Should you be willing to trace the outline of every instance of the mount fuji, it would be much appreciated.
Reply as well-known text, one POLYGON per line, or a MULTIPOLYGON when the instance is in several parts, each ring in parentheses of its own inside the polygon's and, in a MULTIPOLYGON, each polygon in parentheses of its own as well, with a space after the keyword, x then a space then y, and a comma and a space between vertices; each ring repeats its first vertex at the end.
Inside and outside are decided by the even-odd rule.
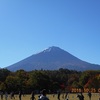
POLYGON ((32 54, 34 55, 27 57, 29 58, 26 58, 14 64, 4 68, 7 68, 9 70, 14 71, 22 69, 27 71, 36 70, 42 70, 40 69, 47 70, 56 70, 60 68, 65 68, 71 70, 83 71, 86 70, 100 70, 100 65, 93 64, 83 61, 80 59, 76 57, 64 50, 58 47, 53 46, 51 47, 50 47, 36 54, 32 54))

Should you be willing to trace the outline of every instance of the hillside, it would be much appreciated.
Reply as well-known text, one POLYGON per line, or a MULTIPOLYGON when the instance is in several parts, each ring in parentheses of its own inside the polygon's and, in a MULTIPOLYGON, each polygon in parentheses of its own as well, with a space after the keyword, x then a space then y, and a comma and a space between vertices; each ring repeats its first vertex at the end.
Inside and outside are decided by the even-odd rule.
POLYGON ((31 56, 16 63, 10 66, 6 67, 8 69, 12 71, 17 71, 15 70, 23 69, 27 71, 36 70, 34 69, 38 70, 43 69, 48 70, 52 70, 61 68, 65 68, 74 70, 78 70, 79 71, 92 69, 95 70, 93 69, 97 70, 100 69, 100 65, 91 64, 87 62, 83 61, 76 57, 64 50, 58 47, 53 46, 51 47, 50 47, 37 54, 34 54, 31 56))

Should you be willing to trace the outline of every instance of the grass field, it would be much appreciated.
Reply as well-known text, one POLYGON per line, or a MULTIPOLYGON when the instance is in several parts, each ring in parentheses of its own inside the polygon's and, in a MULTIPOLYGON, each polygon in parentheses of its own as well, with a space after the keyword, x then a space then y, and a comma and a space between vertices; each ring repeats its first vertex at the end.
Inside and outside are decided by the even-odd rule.
MULTIPOLYGON (((80 100, 77 98, 77 94, 68 94, 69 100, 80 100)), ((100 95, 97 93, 92 93, 92 97, 91 100, 99 100, 100 95)), ((47 95, 47 97, 51 100, 58 100, 57 97, 57 96, 56 94, 53 98, 53 95, 49 94, 51 95, 47 95)), ((24 95, 26 96, 22 96, 22 100, 30 100, 31 95, 24 95)), ((10 96, 8 96, 7 100, 19 100, 18 95, 15 95, 15 99, 10 99, 10 96)), ((82 94, 84 95, 84 100, 89 100, 89 99, 86 93, 82 94)), ((64 100, 66 99, 62 98, 63 97, 63 93, 62 95, 61 93, 60 100, 64 100)), ((38 100, 38 95, 35 95, 36 100, 38 100)), ((5 98, 2 99, 5 100, 5 98)), ((1 100, 1 97, 0 99, 1 100)))

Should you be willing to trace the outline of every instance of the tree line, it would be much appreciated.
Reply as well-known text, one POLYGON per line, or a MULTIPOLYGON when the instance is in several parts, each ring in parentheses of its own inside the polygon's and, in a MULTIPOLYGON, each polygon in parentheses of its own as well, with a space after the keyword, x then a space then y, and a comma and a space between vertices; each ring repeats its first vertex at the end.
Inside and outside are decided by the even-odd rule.
POLYGON ((47 88, 46 89, 51 91, 55 91, 60 90, 58 89, 70 91, 73 88, 82 88, 80 89, 87 88, 93 88, 97 89, 100 88, 100 70, 94 71, 96 70, 94 70, 81 71, 71 70, 61 68, 58 70, 36 70, 28 71, 22 70, 18 70, 14 72, 11 71, 7 69, 0 69, 0 90, 5 91, 11 92, 12 91, 20 91, 18 90, 26 91, 28 93, 33 90, 42 90, 43 88, 47 88))

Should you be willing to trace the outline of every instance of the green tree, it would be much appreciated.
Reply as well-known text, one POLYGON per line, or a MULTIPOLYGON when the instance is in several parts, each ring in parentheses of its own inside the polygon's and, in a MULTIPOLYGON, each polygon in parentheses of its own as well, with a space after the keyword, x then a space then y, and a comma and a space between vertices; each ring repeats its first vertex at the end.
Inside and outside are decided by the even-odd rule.
POLYGON ((1 90, 5 91, 6 89, 6 84, 4 82, 0 82, 0 90, 1 90))
POLYGON ((29 79, 29 80, 31 83, 32 88, 35 88, 40 90, 44 88, 47 88, 48 89, 50 82, 49 76, 43 71, 33 71, 35 72, 31 72, 29 79))
POLYGON ((28 72, 27 72, 23 70, 19 70, 15 72, 15 74, 18 80, 18 84, 19 90, 25 90, 26 89, 26 85, 28 84, 26 84, 29 78, 29 76, 28 72))
POLYGON ((17 91, 19 83, 18 80, 20 79, 18 77, 12 76, 11 75, 7 77, 5 81, 7 87, 5 88, 9 91, 17 91))
POLYGON ((9 70, 5 69, 0 69, 0 81, 4 82, 6 78, 11 72, 9 70))

